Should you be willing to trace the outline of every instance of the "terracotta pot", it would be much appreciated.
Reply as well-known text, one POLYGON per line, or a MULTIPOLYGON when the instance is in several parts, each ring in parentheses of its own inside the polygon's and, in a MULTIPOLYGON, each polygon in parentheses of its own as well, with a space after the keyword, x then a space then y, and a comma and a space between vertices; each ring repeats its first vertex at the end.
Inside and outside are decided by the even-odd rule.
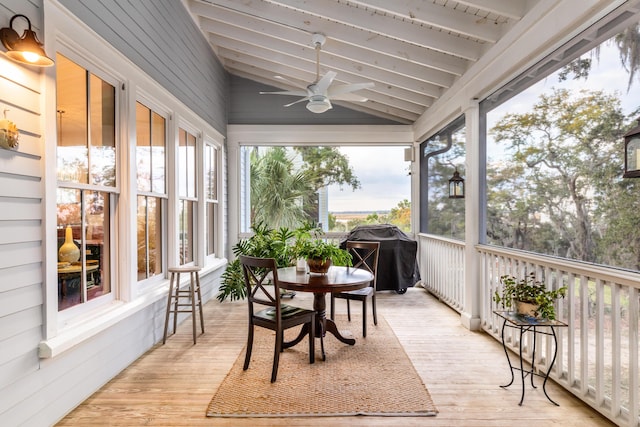
POLYGON ((521 315, 528 317, 538 317, 537 312, 539 308, 538 304, 520 301, 515 301, 516 308, 516 312, 521 315))
POLYGON ((309 267, 309 271, 313 273, 321 273, 323 274, 327 273, 332 263, 331 259, 327 259, 324 263, 322 259, 307 259, 307 263, 309 267))

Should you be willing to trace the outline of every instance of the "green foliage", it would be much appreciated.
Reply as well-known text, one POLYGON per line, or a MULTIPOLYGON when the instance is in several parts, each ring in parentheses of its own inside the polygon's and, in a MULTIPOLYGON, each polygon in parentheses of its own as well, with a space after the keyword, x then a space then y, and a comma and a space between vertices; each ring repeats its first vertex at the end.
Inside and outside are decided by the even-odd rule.
POLYGON ((524 278, 520 279, 510 275, 504 275, 500 277, 501 291, 496 290, 493 296, 493 301, 501 305, 506 309, 512 309, 516 301, 526 302, 539 305, 536 316, 542 318, 552 320, 556 319, 555 306, 555 301, 560 298, 564 298, 567 288, 563 287, 556 290, 548 290, 544 283, 535 280, 535 273, 531 273, 524 278))
POLYGON ((351 255, 345 250, 341 249, 335 244, 322 240, 323 231, 319 228, 309 223, 307 223, 293 232, 295 239, 290 247, 293 259, 301 258, 308 259, 321 259, 323 262, 330 258, 335 265, 351 265, 351 255))
POLYGON ((301 258, 322 260, 325 263, 327 259, 331 259, 332 264, 346 266, 351 265, 351 255, 346 250, 340 249, 338 245, 319 239, 311 239, 303 242, 299 247, 296 254, 301 258))
MULTIPOLYGON (((286 228, 272 229, 261 223, 252 226, 253 235, 249 238, 240 240, 232 249, 235 256, 244 255, 267 258, 275 258, 278 267, 285 267, 293 264, 295 257, 295 252, 292 243, 297 231, 292 231, 286 228)), ((246 296, 246 289, 240 263, 237 257, 234 261, 230 262, 221 277, 221 284, 219 293, 216 298, 221 302, 228 298, 235 300, 244 299, 246 296)))
POLYGON ((278 228, 282 227, 293 228, 298 226, 308 219, 303 207, 315 191, 311 184, 313 177, 305 171, 296 170, 292 159, 284 147, 272 147, 261 153, 256 150, 252 152, 250 172, 251 190, 251 216, 253 224, 263 223, 272 228, 278 228))
POLYGON ((340 249, 337 245, 326 242, 318 238, 322 234, 322 230, 308 222, 293 230, 283 227, 279 229, 273 229, 262 223, 252 226, 253 236, 241 240, 231 249, 236 259, 229 263, 221 278, 220 291, 216 298, 221 302, 228 298, 232 301, 246 298, 246 289, 240 262, 237 257, 244 255, 265 258, 274 258, 278 267, 292 266, 297 258, 307 258, 314 257, 324 259, 331 258, 334 265, 351 265, 351 256, 347 251, 340 249))
POLYGON ((348 185, 354 190, 358 189, 361 185, 358 179, 354 174, 347 157, 341 153, 337 147, 303 146, 305 147, 295 147, 295 150, 301 154, 304 163, 303 169, 312 179, 314 191, 326 186, 333 184, 348 185))

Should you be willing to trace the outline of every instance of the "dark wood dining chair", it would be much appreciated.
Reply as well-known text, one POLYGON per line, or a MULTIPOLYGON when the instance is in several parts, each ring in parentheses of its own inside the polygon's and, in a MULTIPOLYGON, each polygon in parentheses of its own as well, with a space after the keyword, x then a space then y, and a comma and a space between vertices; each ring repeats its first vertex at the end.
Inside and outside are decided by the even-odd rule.
POLYGON ((283 350, 284 331, 292 327, 308 324, 309 330, 309 359, 312 364, 315 360, 314 349, 315 333, 315 311, 301 308, 281 303, 281 296, 278 278, 276 261, 272 258, 259 258, 247 256, 240 256, 247 294, 249 314, 249 325, 245 359, 243 369, 248 370, 253 346, 254 327, 258 326, 275 331, 275 338, 274 353, 271 382, 276 382, 280 354, 283 350))
POLYGON ((352 256, 353 267, 365 269, 369 271, 373 274, 374 278, 367 287, 358 290, 336 293, 332 293, 330 309, 331 319, 334 319, 335 311, 335 299, 345 299, 347 302, 347 308, 348 320, 351 321, 350 300, 362 301, 363 323, 363 337, 366 337, 367 325, 367 300, 371 297, 371 301, 374 323, 377 326, 376 295, 376 276, 379 254, 380 242, 358 241, 346 241, 346 248, 352 256))

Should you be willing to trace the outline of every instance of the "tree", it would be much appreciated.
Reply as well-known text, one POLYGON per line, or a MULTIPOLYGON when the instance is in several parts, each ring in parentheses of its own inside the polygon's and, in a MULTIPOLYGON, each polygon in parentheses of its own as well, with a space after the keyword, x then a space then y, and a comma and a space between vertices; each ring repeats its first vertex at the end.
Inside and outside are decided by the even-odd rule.
POLYGON ((392 208, 388 217, 387 218, 387 222, 391 224, 395 225, 399 228, 404 231, 411 231, 411 206, 409 200, 404 199, 394 208, 392 208))
POLYGON ((360 188, 360 182, 354 174, 347 157, 340 153, 337 147, 303 146, 305 147, 295 147, 295 150, 302 156, 303 164, 302 168, 310 178, 313 192, 309 197, 303 209, 310 218, 318 218, 318 196, 317 191, 326 186, 333 184, 348 185, 354 190, 360 188))
POLYGON ((254 149, 251 156, 251 213, 252 223, 263 223, 272 228, 288 227, 295 228, 308 221, 317 220, 318 214, 317 191, 323 187, 334 183, 348 185, 354 189, 360 188, 360 183, 349 164, 348 158, 342 154, 334 147, 295 147, 293 151, 283 147, 273 147, 262 150, 254 149))
MULTIPOLYGON (((596 261, 594 226, 602 221, 594 207, 597 201, 608 197, 617 173, 621 170, 619 142, 624 131, 624 118, 618 97, 599 91, 582 91, 576 96, 564 89, 557 89, 549 94, 542 94, 530 112, 519 114, 507 114, 491 130, 497 142, 503 142, 508 149, 513 150, 513 160, 496 169, 496 176, 489 178, 489 190, 505 185, 499 180, 511 176, 511 187, 507 186, 514 200, 508 203, 515 209, 501 211, 493 220, 494 235, 510 235, 514 230, 505 232, 504 224, 518 224, 518 229, 539 229, 542 222, 546 226, 552 226, 554 231, 568 246, 562 256, 592 262, 596 261), (539 223, 534 224, 536 217, 539 223)), ((542 252, 543 241, 526 241, 520 248, 542 252)), ((494 200, 500 200, 501 196, 492 193, 494 200)), ((518 237, 512 236, 514 244, 518 241, 518 237)))
POLYGON ((253 224, 262 223, 273 229, 284 227, 292 229, 307 221, 308 217, 303 210, 303 205, 314 191, 308 171, 296 171, 292 160, 288 155, 286 149, 282 147, 274 147, 266 150, 261 155, 257 149, 252 152, 250 173, 251 187, 251 216, 253 224))

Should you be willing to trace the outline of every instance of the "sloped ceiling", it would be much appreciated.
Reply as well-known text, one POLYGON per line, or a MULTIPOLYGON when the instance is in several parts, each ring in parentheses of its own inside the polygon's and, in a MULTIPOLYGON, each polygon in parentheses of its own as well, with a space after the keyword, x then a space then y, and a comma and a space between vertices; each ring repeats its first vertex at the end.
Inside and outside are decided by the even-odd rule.
MULTIPOLYGON (((365 102, 334 101, 339 105, 402 123, 412 124, 440 97, 516 23, 523 18, 529 8, 527 0, 474 0, 462 1, 440 0, 184 0, 187 7, 226 69, 232 74, 285 90, 302 89, 316 80, 316 51, 312 42, 312 34, 321 33, 327 37, 320 54, 320 76, 330 70, 338 72, 333 84, 348 84, 372 81, 374 88, 361 90, 356 93, 369 99, 365 102)), ((262 95, 281 97, 283 105, 295 101, 296 97, 277 95, 262 95)))

